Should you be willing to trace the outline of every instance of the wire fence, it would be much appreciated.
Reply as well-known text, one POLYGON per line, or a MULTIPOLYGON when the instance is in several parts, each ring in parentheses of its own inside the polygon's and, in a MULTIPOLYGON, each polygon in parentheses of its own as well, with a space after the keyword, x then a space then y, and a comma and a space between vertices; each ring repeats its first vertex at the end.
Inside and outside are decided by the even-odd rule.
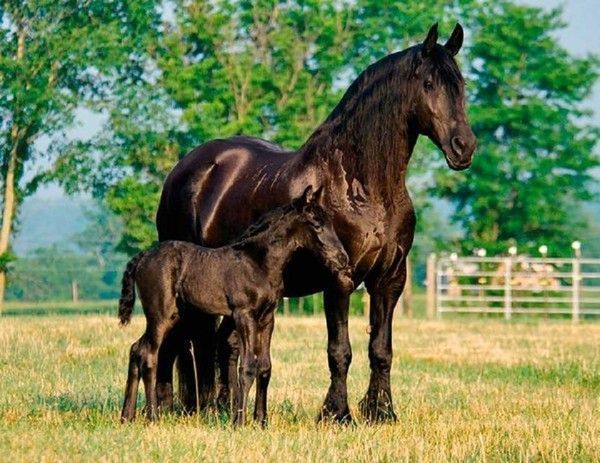
POLYGON ((535 258, 524 256, 488 257, 459 257, 455 255, 451 257, 438 259, 436 266, 430 265, 430 271, 434 271, 435 275, 428 278, 429 284, 435 285, 435 290, 429 293, 436 299, 428 305, 434 306, 439 318, 445 313, 465 313, 498 314, 509 320, 514 315, 557 315, 568 316, 576 321, 583 317, 600 316, 600 259, 585 259, 580 257, 566 258, 535 258))

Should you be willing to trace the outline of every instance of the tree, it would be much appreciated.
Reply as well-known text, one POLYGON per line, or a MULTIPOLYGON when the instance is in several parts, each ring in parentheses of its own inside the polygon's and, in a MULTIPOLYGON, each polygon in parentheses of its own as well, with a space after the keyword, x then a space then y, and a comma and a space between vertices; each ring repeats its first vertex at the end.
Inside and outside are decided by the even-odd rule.
POLYGON ((125 81, 112 86, 114 97, 104 106, 109 117, 104 132, 91 143, 74 144, 58 159, 56 176, 70 191, 83 188, 106 200, 112 210, 123 217, 125 229, 119 248, 131 254, 150 245, 156 238, 154 215, 164 177, 180 157, 193 147, 208 140, 242 133, 266 138, 289 148, 297 148, 333 108, 352 79, 370 63, 395 50, 399 50, 421 40, 428 26, 441 18, 447 18, 447 30, 454 26, 454 9, 441 0, 424 8, 421 2, 377 2, 370 0, 352 2, 306 0, 289 2, 269 0, 231 2, 223 0, 211 1, 177 1, 173 2, 175 14, 157 33, 156 43, 146 53, 152 71, 134 85, 125 81), (99 152, 98 160, 89 156, 90 151, 99 152))
MULTIPOLYGON (((141 67, 134 53, 144 49, 145 30, 159 17, 153 2, 137 0, 134 6, 123 0, 116 0, 109 9, 101 0, 82 2, 66 0, 4 0, 0 5, 0 162, 2 186, 2 224, 0 230, 0 259, 4 264, 8 259, 13 222, 19 205, 23 198, 35 190, 43 176, 37 175, 27 183, 24 177, 25 167, 44 156, 55 155, 64 140, 64 131, 74 123, 74 111, 86 100, 91 101, 102 96, 110 82, 119 76, 114 71, 119 66, 133 74, 141 67), (49 152, 42 152, 36 141, 43 137, 49 142, 49 152)), ((0 303, 3 299, 6 280, 5 264, 0 270, 0 303)))
POLYGON ((547 11, 506 1, 484 1, 475 10, 470 22, 471 39, 468 68, 471 122, 478 138, 479 148, 471 169, 462 176, 442 170, 438 172, 435 193, 452 201, 456 208, 453 218, 464 230, 463 251, 470 251, 479 246, 502 254, 515 241, 521 250, 534 252, 543 241, 554 255, 570 254, 570 243, 586 225, 583 215, 578 212, 583 201, 591 199, 592 169, 600 164, 596 146, 599 132, 585 120, 586 113, 581 107, 581 102, 588 97, 597 78, 598 60, 593 56, 578 58, 572 56, 557 42, 554 33, 563 26, 560 9, 547 11))

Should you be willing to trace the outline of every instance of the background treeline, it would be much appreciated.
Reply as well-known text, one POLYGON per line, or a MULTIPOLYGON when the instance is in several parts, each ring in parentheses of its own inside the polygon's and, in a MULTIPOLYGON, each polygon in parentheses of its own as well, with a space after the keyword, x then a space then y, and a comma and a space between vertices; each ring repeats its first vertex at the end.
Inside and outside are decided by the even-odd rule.
MULTIPOLYGON (((545 10, 506 0, 406 1, 353 0, 258 1, 46 0, 1 1, 0 5, 0 162, 2 194, 2 225, 0 229, 0 288, 3 292, 6 267, 14 269, 12 298, 35 284, 24 280, 18 291, 18 268, 50 267, 46 256, 61 254, 56 249, 38 251, 24 263, 12 262, 11 241, 22 200, 46 182, 58 182, 68 193, 89 193, 101 208, 82 243, 93 242, 96 250, 79 248, 63 258, 86 259, 90 267, 113 270, 128 256, 156 241, 154 217, 162 182, 177 160, 196 145, 213 138, 243 133, 267 138, 290 148, 298 148, 334 106, 351 80, 372 61, 421 41, 430 24, 439 22, 443 37, 459 20, 467 30, 466 44, 458 58, 467 81, 471 121, 480 143, 473 167, 464 173, 449 172, 441 155, 428 140, 421 140, 412 161, 410 185, 418 215, 418 235, 412 255, 417 282, 421 282, 424 255, 433 250, 455 250, 468 253, 481 246, 490 254, 503 253, 514 243, 521 252, 533 253, 543 241, 554 255, 569 255, 571 240, 581 238, 585 255, 600 255, 599 215, 593 203, 600 159, 596 147, 599 132, 584 105, 598 76, 598 60, 596 56, 572 55, 559 44, 555 33, 564 26, 560 9, 545 10), (97 134, 83 137, 76 131, 82 109, 96 114, 103 126, 97 134), (116 223, 108 234, 102 220, 116 223), (105 264, 95 260, 101 247, 105 264)), ((56 257, 56 273, 70 266, 56 257)), ((98 286, 96 294, 112 294, 98 286)), ((114 281, 105 274, 99 280, 114 281)))

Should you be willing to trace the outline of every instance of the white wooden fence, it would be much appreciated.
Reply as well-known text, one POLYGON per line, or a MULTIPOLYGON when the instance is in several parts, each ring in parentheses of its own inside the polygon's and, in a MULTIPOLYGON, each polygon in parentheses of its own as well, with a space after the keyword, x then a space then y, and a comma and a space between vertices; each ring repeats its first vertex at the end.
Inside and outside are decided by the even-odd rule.
POLYGON ((568 258, 536 258, 521 256, 493 257, 444 257, 437 259, 432 254, 428 262, 427 290, 428 295, 427 308, 430 316, 435 312, 439 318, 446 313, 469 313, 502 314, 508 320, 515 314, 533 315, 537 314, 547 316, 553 314, 570 315, 574 322, 586 316, 600 315, 600 259, 568 258))

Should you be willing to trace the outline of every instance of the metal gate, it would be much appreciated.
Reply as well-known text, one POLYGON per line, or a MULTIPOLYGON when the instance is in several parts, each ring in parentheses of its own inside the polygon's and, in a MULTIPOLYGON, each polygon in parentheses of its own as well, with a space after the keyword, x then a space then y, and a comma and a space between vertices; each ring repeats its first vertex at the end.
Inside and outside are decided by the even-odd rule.
POLYGON ((454 255, 428 263, 428 269, 435 271, 435 278, 428 277, 428 283, 435 286, 435 292, 430 287, 428 293, 436 299, 428 304, 440 317, 445 313, 470 313, 503 314, 506 319, 510 319, 514 314, 570 315, 575 322, 585 316, 600 315, 600 259, 568 258, 534 258, 522 256, 496 257, 461 257, 454 255))

